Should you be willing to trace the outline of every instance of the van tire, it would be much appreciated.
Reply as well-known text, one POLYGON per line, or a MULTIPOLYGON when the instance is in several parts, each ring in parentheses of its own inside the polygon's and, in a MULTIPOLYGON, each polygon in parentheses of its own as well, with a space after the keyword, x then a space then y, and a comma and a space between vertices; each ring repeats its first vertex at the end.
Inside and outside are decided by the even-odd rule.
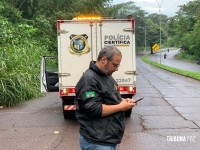
POLYGON ((67 98, 62 97, 62 103, 63 113, 64 119, 74 119, 75 117, 75 111, 73 110, 64 110, 64 106, 67 105, 74 105, 74 101, 73 97, 67 98))
POLYGON ((75 117, 74 111, 67 111, 63 110, 63 113, 64 119, 74 119, 75 117))
POLYGON ((125 117, 130 117, 132 113, 132 108, 126 111, 125 112, 125 117))
MULTIPOLYGON (((125 115, 125 117, 130 117, 132 113, 132 108, 126 111, 124 111, 125 115)), ((121 95, 122 98, 128 98, 132 99, 133 95, 131 94, 124 94, 126 95, 121 95)))

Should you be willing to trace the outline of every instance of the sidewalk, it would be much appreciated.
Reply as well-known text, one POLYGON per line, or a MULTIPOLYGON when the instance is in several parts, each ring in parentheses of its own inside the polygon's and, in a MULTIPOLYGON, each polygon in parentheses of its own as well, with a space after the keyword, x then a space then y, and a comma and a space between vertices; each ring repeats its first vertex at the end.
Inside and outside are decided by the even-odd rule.
POLYGON ((167 51, 150 55, 148 57, 149 60, 159 63, 169 66, 176 68, 177 68, 188 71, 195 72, 200 72, 200 65, 199 65, 195 63, 188 62, 181 60, 176 60, 174 56, 179 53, 179 49, 175 49, 177 50, 170 50, 168 53, 167 51), (168 54, 167 55, 167 57, 168 58, 164 59, 164 53, 168 54))

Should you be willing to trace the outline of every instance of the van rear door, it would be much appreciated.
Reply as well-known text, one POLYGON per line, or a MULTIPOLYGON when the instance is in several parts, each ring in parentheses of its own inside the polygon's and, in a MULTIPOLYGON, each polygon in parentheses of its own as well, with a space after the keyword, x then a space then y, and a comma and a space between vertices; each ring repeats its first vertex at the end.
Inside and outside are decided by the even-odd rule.
POLYGON ((122 60, 120 65, 118 69, 113 75, 114 78, 120 86, 131 86, 136 84, 136 77, 135 72, 136 74, 135 46, 135 40, 134 25, 134 20, 120 19, 118 20, 106 20, 102 21, 101 25, 102 29, 99 31, 103 31, 98 35, 101 35, 102 44, 101 48, 102 47, 110 45, 116 46, 121 51, 122 55, 122 60))
POLYGON ((41 84, 41 93, 52 92, 57 92, 59 91, 58 80, 58 61, 57 57, 49 56, 42 56, 41 69, 41 80, 40 78, 41 84))
POLYGON ((78 81, 82 75, 89 67, 90 61, 94 59, 95 44, 94 46, 95 39, 94 32, 95 26, 92 22, 84 21, 73 21, 65 20, 65 21, 58 23, 58 28, 59 32, 58 37, 58 49, 59 71, 59 84, 61 92, 64 89, 71 88, 75 87, 78 81))

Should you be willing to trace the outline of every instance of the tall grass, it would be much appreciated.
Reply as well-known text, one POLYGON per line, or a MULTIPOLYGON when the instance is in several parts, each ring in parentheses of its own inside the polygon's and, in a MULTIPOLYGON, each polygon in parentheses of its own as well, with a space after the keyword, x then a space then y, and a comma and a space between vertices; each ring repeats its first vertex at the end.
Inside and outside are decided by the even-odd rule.
POLYGON ((33 27, 26 24, 20 24, 14 25, 12 24, 4 18, 0 18, 0 77, 0 106, 12 106, 29 99, 34 98, 40 95, 40 80, 39 76, 40 72, 40 62, 41 56, 47 54, 45 43, 41 43, 39 38, 37 36, 37 30, 33 27))
POLYGON ((177 59, 182 59, 186 61, 195 62, 196 62, 196 61, 198 57, 197 55, 190 55, 187 53, 183 51, 177 55, 176 56, 177 59))

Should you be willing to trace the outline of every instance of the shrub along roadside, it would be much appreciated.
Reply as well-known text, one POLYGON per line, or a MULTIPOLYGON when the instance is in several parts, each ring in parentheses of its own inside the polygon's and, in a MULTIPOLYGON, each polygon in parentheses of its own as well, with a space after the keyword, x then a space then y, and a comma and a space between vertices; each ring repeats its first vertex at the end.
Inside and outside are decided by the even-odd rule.
POLYGON ((143 55, 141 58, 142 60, 148 64, 158 67, 171 72, 181 75, 195 79, 200 81, 200 73, 193 72, 189 71, 187 71, 180 69, 168 66, 161 64, 151 61, 147 58, 147 55, 143 55))
POLYGON ((3 17, 0 17, 0 49, 0 106, 13 106, 24 101, 40 96, 40 76, 39 78, 40 70, 40 63, 42 55, 48 54, 47 50, 48 48, 47 44, 42 41, 37 35, 38 29, 25 23, 13 24, 3 17))

